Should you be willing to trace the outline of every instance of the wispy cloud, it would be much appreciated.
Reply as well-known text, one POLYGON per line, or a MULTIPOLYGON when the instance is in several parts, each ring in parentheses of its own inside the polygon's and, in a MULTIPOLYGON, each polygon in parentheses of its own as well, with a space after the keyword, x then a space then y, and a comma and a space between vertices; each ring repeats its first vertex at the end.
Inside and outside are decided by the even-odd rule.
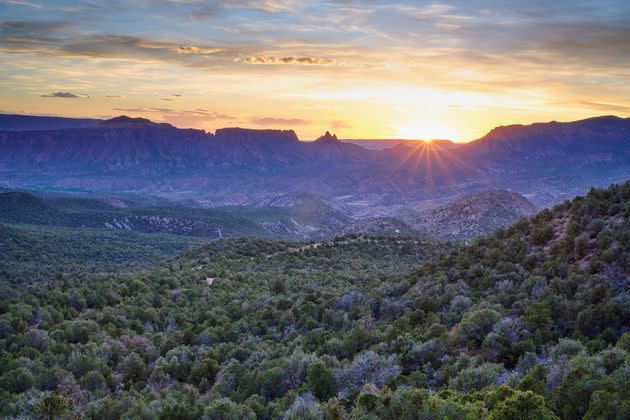
POLYGON ((250 56, 243 59, 242 61, 247 64, 281 64, 316 65, 330 65, 335 64, 335 60, 327 58, 315 57, 294 57, 290 56, 286 57, 266 56, 250 56))
POLYGON ((580 103, 585 106, 590 107, 600 112, 610 112, 617 113, 619 112, 626 113, 630 112, 630 105, 614 104, 608 103, 604 103, 588 101, 581 101, 580 103))
POLYGON ((287 118, 265 117, 258 117, 250 120, 253 124, 261 126, 299 126, 308 125, 312 124, 312 121, 296 118, 287 118))
POLYGON ((330 122, 330 127, 334 129, 344 129, 351 128, 352 126, 348 121, 340 120, 335 120, 330 122))
POLYGON ((419 19, 425 19, 434 17, 438 17, 446 15, 455 10, 455 7, 451 5, 442 3, 433 3, 426 5, 422 6, 402 5, 397 5, 393 6, 393 7, 406 14, 414 18, 419 19))
POLYGON ((5 46, 18 45, 33 46, 39 44, 48 44, 56 41, 55 37, 61 34, 68 29, 71 24, 63 21, 42 21, 0 20, 0 45, 7 45, 5 46))
POLYGON ((181 46, 177 47, 176 52, 181 54, 204 55, 208 55, 223 51, 221 48, 201 48, 197 46, 191 45, 187 45, 185 46, 181 46))
POLYGON ((225 120, 234 120, 237 118, 231 115, 219 112, 211 111, 204 109, 178 110, 170 108, 150 107, 146 108, 142 107, 116 107, 111 110, 118 112, 126 112, 136 114, 168 114, 168 117, 173 118, 178 118, 182 117, 189 118, 193 117, 202 119, 206 121, 225 120))
POLYGON ((60 92, 55 92, 50 94, 46 94, 40 95, 41 97, 48 98, 55 98, 74 99, 81 98, 81 96, 75 94, 70 92, 66 92, 58 91, 60 92))
POLYGON ((224 7, 231 8, 238 8, 259 10, 270 13, 293 12, 299 10, 302 2, 295 0, 223 0, 220 2, 224 7))
POLYGON ((6 0, 3 2, 9 5, 19 6, 23 6, 37 9, 41 9, 43 7, 39 4, 34 2, 32 2, 21 0, 6 0))

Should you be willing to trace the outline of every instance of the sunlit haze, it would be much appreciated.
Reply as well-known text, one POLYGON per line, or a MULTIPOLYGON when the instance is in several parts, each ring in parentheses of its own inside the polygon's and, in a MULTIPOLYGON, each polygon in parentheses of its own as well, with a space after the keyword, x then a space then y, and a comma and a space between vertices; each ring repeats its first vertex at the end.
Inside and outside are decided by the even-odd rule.
POLYGON ((210 130, 230 126, 294 129, 302 139, 314 139, 328 129, 342 138, 446 138, 458 141, 475 140, 497 125, 556 120, 568 121, 602 114, 630 115, 630 2, 619 0, 589 0, 549 2, 481 0, 438 3, 429 2, 258 0, 191 0, 87 1, 0 0, 0 112, 107 118, 122 114, 210 130))

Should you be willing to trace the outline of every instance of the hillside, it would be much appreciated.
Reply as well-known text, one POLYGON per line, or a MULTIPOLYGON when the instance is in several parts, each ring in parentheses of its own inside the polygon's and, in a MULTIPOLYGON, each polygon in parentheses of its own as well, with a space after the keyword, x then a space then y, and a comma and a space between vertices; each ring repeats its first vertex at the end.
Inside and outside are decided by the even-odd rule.
POLYGON ((3 353, 0 368, 0 415, 31 417, 35 413, 103 418, 162 416, 225 418, 508 418, 565 419, 626 418, 630 416, 630 308, 629 257, 630 253, 630 182, 581 196, 462 247, 404 237, 393 238, 356 235, 329 241, 301 243, 240 239, 220 240, 188 253, 166 265, 138 274, 100 276, 70 275, 52 282, 28 287, 0 285, 0 347, 3 353))
POLYGON ((409 237, 420 236, 419 232, 413 229, 399 219, 391 217, 382 217, 380 218, 372 218, 356 220, 346 226, 343 231, 344 234, 361 233, 371 235, 378 235, 395 237, 400 236, 409 237))
POLYGON ((154 267, 208 241, 198 237, 161 234, 152 234, 124 231, 108 231, 99 229, 74 228, 49 226, 0 223, 0 282, 9 282, 22 285, 50 281, 60 275, 74 273, 107 273, 130 272, 154 267))
POLYGON ((337 235, 340 230, 351 223, 349 217, 332 208, 316 195, 307 193, 293 194, 275 198, 258 207, 244 206, 230 206, 211 208, 193 207, 161 201, 153 205, 118 197, 101 197, 79 196, 70 194, 38 195, 22 191, 0 191, 0 222, 76 228, 86 228, 149 233, 160 233, 214 239, 239 236, 302 239, 331 237, 337 235))
POLYGON ((419 231, 427 235, 448 239, 471 239, 494 231, 499 228, 508 226, 522 217, 533 215, 536 211, 536 207, 520 194, 504 190, 493 190, 463 197, 445 205, 417 214, 407 214, 403 216, 403 220, 419 231))
POLYGON ((567 123, 563 122, 537 123, 529 125, 513 125, 497 127, 481 138, 462 146, 471 154, 507 158, 516 155, 529 159, 569 158, 588 155, 595 159, 615 159, 615 156, 602 154, 618 153, 626 154, 630 135, 630 118, 621 118, 613 116, 601 116, 567 123))
POLYGON ((216 239, 226 236, 273 236, 273 234, 249 219, 237 216, 228 211, 219 209, 201 209, 174 205, 168 206, 136 206, 120 207, 108 203, 107 199, 73 198, 69 196, 58 196, 54 198, 41 197, 25 192, 10 192, 0 192, 0 222, 19 224, 43 225, 60 227, 100 229, 118 231, 130 231, 144 233, 160 233, 216 239))
POLYGON ((67 194, 42 195, 19 191, 0 191, 0 222, 75 228, 85 228, 142 233, 159 233, 204 238, 208 240, 242 236, 265 238, 308 239, 330 238, 342 234, 361 233, 379 235, 429 236, 445 239, 470 239, 506 226, 521 217, 533 213, 533 206, 523 196, 505 191, 492 191, 466 197, 432 210, 419 213, 408 211, 393 216, 352 218, 347 206, 334 208, 317 195, 309 193, 294 193, 271 197, 254 207, 245 204, 211 208, 160 201, 152 205, 119 196, 96 197, 67 194))

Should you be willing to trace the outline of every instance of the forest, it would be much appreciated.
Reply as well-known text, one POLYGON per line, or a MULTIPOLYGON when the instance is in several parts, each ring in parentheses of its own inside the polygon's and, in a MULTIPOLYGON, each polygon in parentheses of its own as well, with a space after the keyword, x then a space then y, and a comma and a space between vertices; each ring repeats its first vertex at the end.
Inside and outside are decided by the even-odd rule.
MULTIPOLYGON (((39 241, 22 241, 22 249, 14 244, 14 262, 3 264, 0 285, 0 416, 10 418, 179 419, 365 419, 388 418, 413 419, 630 419, 630 182, 589 192, 466 245, 424 238, 351 235, 315 242, 234 238, 213 241, 156 265, 94 273, 68 269, 47 277, 24 270, 24 265, 45 267, 48 262, 37 262, 39 241)), ((73 261, 94 259, 88 252, 73 261)))

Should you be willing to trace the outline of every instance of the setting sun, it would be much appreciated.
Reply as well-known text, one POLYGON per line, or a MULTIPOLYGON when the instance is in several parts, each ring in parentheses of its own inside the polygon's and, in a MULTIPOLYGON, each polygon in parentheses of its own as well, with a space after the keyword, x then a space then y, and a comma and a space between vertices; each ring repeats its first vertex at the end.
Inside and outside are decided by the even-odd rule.
POLYGON ((396 133, 398 137, 406 139, 420 139, 424 140, 441 139, 446 139, 454 141, 458 141, 458 135, 456 130, 452 127, 438 123, 424 123, 421 122, 417 123, 407 123, 402 125, 397 129, 396 133))

